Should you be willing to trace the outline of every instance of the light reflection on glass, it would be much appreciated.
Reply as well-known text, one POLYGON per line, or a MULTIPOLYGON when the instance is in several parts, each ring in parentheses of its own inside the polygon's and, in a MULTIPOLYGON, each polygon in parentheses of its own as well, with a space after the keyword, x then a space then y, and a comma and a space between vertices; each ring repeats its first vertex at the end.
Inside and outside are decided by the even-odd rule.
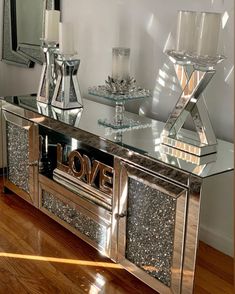
POLYGON ((157 145, 161 143, 161 138, 157 138, 156 140, 155 138, 155 145, 157 145))
POLYGON ((170 69, 170 67, 165 63, 164 62, 163 68, 170 69))
POLYGON ((78 146, 77 145, 78 141, 77 143, 77 140, 72 138, 71 140, 72 150, 76 150, 78 146))
POLYGON ((169 78, 169 75, 164 71, 160 69, 159 72, 159 77, 160 75, 163 79, 168 78, 169 78))
POLYGON ((154 90, 154 93, 158 93, 161 92, 162 89, 160 87, 156 86, 154 90))
POLYGON ((229 15, 227 11, 225 11, 222 17, 222 28, 224 29, 226 25, 229 18, 229 15))
POLYGON ((175 42, 172 36, 172 35, 171 31, 168 35, 167 39, 164 45, 163 52, 165 52, 170 49, 173 49, 175 45, 174 44, 175 42))
POLYGON ((139 113, 140 117, 142 115, 145 115, 145 113, 142 108, 140 108, 139 113))
POLYGON ((147 27, 147 31, 149 32, 150 31, 153 24, 154 16, 154 14, 151 14, 151 15, 148 22, 147 27))
POLYGON ((165 82, 162 78, 158 77, 157 81, 161 86, 165 87, 165 82))
POLYGON ((234 64, 229 71, 226 77, 225 78, 225 82, 227 83, 234 70, 234 64))

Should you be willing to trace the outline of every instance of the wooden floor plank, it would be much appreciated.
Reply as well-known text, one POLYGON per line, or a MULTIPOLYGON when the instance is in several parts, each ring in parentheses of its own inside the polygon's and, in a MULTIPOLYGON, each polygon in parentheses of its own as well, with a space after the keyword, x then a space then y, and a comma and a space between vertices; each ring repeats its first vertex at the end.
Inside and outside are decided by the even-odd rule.
MULTIPOLYGON (((150 294, 157 293, 130 274, 119 266, 111 262, 111 260, 101 255, 94 249, 52 220, 13 194, 8 195, 0 195, 0 293, 30 293, 34 294, 81 293, 98 294, 96 293, 119 294, 130 293, 141 294, 150 294)), ((233 284, 233 259, 202 243, 200 243, 197 259, 195 286, 194 294, 213 294, 234 293, 233 284)))
POLYGON ((233 284, 233 259, 230 257, 207 245, 203 243, 199 243, 199 250, 200 254, 198 255, 197 262, 198 265, 208 270, 224 280, 231 284, 233 284))
POLYGON ((232 294, 234 293, 234 289, 232 284, 230 284, 223 279, 219 277, 219 276, 200 266, 197 266, 196 273, 196 284, 202 288, 210 293, 217 294, 232 294))

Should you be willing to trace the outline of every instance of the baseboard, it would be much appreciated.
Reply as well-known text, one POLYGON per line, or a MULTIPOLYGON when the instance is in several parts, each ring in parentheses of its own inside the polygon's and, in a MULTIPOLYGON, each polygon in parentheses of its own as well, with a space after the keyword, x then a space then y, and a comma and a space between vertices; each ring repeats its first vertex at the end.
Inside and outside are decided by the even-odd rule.
POLYGON ((199 240, 203 241, 205 243, 229 256, 234 257, 234 247, 233 239, 223 235, 203 225, 200 225, 199 234, 199 240))

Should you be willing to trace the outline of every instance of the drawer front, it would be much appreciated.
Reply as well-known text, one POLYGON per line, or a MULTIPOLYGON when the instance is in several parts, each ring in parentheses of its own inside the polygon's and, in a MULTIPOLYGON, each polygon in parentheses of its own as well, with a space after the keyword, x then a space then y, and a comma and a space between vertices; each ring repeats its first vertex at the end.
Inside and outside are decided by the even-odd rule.
MULTIPOLYGON (((111 221, 103 219, 96 214, 97 209, 94 205, 94 211, 92 208, 92 204, 88 203, 87 207, 85 206, 87 202, 82 199, 82 204, 78 204, 79 202, 78 195, 74 195, 74 201, 65 197, 66 193, 60 194, 58 190, 52 189, 60 186, 55 183, 53 183, 53 188, 52 188, 42 183, 39 184, 40 204, 40 209, 49 216, 61 224, 82 239, 109 257, 110 245, 110 241, 111 221)), ((71 195, 70 191, 67 192, 71 195)))

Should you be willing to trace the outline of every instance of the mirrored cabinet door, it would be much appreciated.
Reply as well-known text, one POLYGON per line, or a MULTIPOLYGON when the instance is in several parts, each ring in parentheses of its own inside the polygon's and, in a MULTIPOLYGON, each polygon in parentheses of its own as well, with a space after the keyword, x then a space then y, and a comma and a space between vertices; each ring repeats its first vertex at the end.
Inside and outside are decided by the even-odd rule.
POLYGON ((38 147, 38 127, 31 122, 18 116, 12 114, 6 111, 3 111, 3 135, 5 138, 3 146, 5 156, 4 161, 4 165, 6 168, 4 178, 4 186, 17 194, 30 203, 37 207, 38 207, 38 186, 37 182, 38 176, 38 156, 39 152, 38 147))
POLYGON ((186 223, 188 189, 172 182, 124 162, 120 162, 119 167, 120 173, 118 187, 118 196, 114 201, 114 228, 117 228, 117 261, 135 275, 153 288, 161 293, 181 293, 181 285, 183 273, 184 239, 184 235, 186 223))

